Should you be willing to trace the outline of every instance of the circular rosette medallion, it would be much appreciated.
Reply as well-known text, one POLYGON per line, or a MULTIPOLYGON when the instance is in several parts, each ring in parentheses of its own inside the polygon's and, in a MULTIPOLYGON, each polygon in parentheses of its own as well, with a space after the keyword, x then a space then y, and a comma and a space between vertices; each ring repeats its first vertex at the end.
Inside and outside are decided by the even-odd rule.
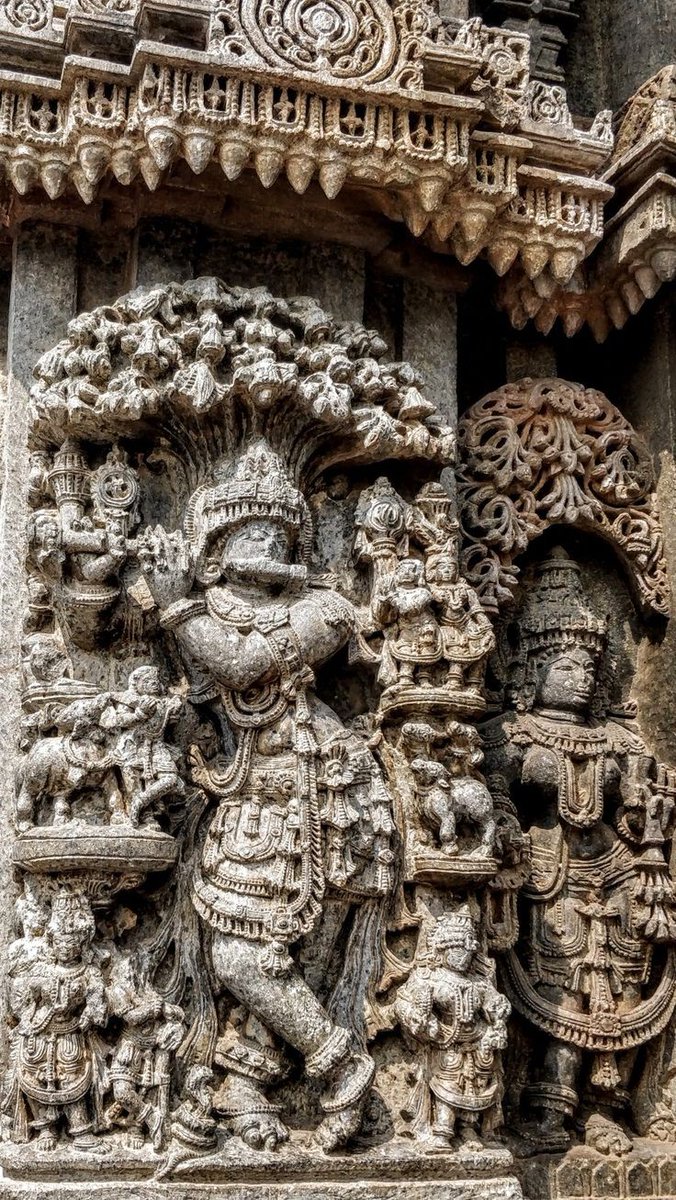
POLYGON ((357 78, 371 82, 381 79, 391 67, 396 45, 396 36, 390 8, 383 0, 258 0, 255 4, 242 6, 243 22, 253 43, 266 60, 274 65, 292 66, 298 71, 336 79, 357 78))

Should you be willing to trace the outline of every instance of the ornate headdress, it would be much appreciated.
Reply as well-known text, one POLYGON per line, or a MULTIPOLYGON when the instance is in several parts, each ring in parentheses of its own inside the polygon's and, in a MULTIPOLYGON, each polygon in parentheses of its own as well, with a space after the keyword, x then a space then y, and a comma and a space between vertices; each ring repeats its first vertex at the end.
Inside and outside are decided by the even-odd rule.
POLYGON ((246 448, 236 460, 216 467, 213 485, 200 487, 192 497, 186 518, 186 531, 192 542, 202 551, 219 534, 236 528, 251 519, 268 519, 282 524, 293 533, 299 542, 301 559, 309 557, 312 535, 311 517, 305 498, 293 482, 280 458, 265 441, 261 440, 246 448))
POLYGON ((529 659, 536 658, 548 651, 557 651, 583 647, 595 656, 600 656, 606 646, 608 634, 608 618, 597 616, 589 606, 583 589, 580 568, 561 547, 557 547, 539 566, 537 583, 530 592, 519 623, 520 638, 523 656, 529 659))
POLYGON ((47 928, 48 933, 58 933, 89 939, 93 938, 95 931, 95 923, 89 902, 83 894, 62 888, 52 900, 51 915, 47 928))
POLYGON ((462 905, 454 911, 445 913, 436 922, 428 936, 428 950, 433 956, 442 953, 446 949, 458 946, 467 949, 478 949, 478 942, 475 925, 468 905, 462 905))

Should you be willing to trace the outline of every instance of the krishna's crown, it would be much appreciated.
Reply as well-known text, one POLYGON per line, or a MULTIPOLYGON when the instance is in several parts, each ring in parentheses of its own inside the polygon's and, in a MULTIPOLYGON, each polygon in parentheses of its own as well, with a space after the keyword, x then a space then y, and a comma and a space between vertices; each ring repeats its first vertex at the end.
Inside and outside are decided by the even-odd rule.
POLYGON ((189 517, 189 534, 201 542, 207 542, 220 532, 233 529, 251 519, 272 519, 298 534, 308 522, 309 512, 303 495, 294 485, 279 456, 262 440, 248 447, 235 462, 216 469, 214 486, 201 488, 194 496, 189 517), (225 477, 218 481, 222 471, 225 477))

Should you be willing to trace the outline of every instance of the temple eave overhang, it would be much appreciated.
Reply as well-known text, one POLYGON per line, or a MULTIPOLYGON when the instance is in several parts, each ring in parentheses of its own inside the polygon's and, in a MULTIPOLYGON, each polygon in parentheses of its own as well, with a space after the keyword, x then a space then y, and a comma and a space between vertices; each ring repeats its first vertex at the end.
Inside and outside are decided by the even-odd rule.
POLYGON ((434 253, 453 257, 464 267, 485 257, 497 275, 498 301, 516 328, 531 320, 545 334, 559 318, 569 336, 588 323, 599 340, 618 327, 675 271, 673 174, 676 128, 669 70, 644 86, 617 119, 618 140, 614 150, 611 112, 600 113, 592 123, 573 120, 563 87, 530 78, 530 37, 473 20, 442 22, 424 0, 370 0, 339 54, 286 38, 282 19, 257 23, 254 5, 213 6, 119 0, 113 7, 91 0, 70 7, 34 0, 33 28, 21 27, 11 5, 0 15, 0 56, 16 66, 0 72, 0 164, 10 193, 47 207, 75 193, 91 206, 107 182, 161 192, 184 162, 216 195, 239 177, 256 176, 265 189, 286 177, 295 194, 303 194, 315 180, 331 203, 346 189, 369 190, 369 204, 394 225, 403 225, 434 253), (360 19, 379 31, 363 54, 359 49, 360 19))

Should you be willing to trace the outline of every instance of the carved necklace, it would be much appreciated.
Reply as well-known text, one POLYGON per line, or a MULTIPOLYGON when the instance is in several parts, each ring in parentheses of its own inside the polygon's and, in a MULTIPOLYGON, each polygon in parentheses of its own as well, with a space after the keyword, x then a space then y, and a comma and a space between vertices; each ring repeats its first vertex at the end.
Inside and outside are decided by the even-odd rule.
POLYGON ((605 765, 608 741, 606 728, 596 730, 576 724, 567 729, 560 720, 539 713, 537 718, 529 715, 519 718, 520 732, 531 743, 549 750, 554 756, 557 764, 558 786, 558 812, 565 822, 579 828, 589 828, 602 818, 605 786, 605 765))

